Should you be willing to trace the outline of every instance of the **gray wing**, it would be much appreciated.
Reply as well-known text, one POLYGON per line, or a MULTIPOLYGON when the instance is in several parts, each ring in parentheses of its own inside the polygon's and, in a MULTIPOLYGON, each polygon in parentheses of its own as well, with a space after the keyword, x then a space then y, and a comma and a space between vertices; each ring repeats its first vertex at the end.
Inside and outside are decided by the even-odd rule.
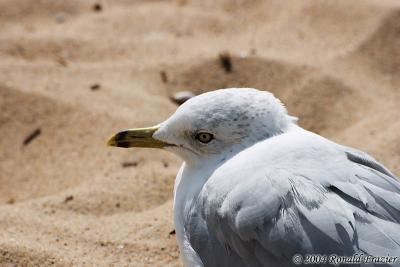
MULTIPOLYGON (((335 153, 327 155, 313 151, 315 161, 299 157, 294 151, 286 161, 274 161, 273 167, 246 169, 250 164, 237 167, 240 162, 235 162, 215 174, 207 183, 197 201, 197 209, 193 209, 192 218, 187 225, 191 244, 198 253, 205 266, 295 266, 292 261, 293 255, 298 254, 352 255, 356 253, 363 253, 376 256, 400 256, 400 184, 391 172, 365 153, 349 148, 335 145, 335 153), (219 173, 230 176, 229 180, 219 177, 219 173)), ((378 266, 400 266, 400 261, 391 264, 378 266)), ((323 263, 315 266, 325 266, 323 263)))

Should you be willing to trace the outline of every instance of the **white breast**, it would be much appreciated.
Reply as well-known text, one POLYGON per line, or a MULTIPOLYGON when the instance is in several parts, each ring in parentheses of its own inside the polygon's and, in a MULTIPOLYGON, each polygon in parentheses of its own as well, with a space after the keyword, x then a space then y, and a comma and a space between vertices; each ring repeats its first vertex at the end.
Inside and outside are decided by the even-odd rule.
POLYGON ((176 177, 174 191, 174 201, 173 205, 174 219, 174 223, 177 240, 183 262, 185 266, 203 266, 201 259, 191 246, 184 228, 186 217, 192 202, 199 193, 206 179, 199 177, 198 169, 190 169, 184 162, 176 177))

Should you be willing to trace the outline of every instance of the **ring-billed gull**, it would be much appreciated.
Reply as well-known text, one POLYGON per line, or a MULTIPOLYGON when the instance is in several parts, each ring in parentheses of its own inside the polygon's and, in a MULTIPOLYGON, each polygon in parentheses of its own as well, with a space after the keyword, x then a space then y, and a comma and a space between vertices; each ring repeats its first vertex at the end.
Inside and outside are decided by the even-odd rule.
MULTIPOLYGON (((155 127, 125 130, 109 139, 109 145, 123 147, 145 147, 162 148, 180 156, 184 161, 176 179, 174 191, 174 221, 178 243, 185 266, 294 266, 308 254, 351 256, 355 254, 378 256, 400 256, 400 183, 390 171, 364 152, 337 144, 298 126, 295 118, 288 115, 285 107, 271 93, 248 88, 236 89, 223 89, 203 94, 189 99, 168 119, 155 127)), ((398 261, 385 266, 400 266, 398 261)), ((322 262, 317 266, 324 266, 329 264, 322 262)))

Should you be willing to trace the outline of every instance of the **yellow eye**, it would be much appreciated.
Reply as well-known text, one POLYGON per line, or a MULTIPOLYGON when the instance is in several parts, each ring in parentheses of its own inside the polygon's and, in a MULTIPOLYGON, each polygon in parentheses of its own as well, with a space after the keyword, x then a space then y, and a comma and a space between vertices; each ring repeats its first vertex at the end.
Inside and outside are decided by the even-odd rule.
POLYGON ((201 132, 196 135, 196 139, 200 141, 202 143, 208 143, 213 139, 213 135, 209 133, 203 132, 201 132))

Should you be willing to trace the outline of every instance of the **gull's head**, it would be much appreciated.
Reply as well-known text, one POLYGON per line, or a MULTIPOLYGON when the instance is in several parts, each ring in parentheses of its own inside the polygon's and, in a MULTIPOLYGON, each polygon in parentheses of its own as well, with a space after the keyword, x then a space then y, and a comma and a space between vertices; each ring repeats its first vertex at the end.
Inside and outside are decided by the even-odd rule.
POLYGON ((260 141, 285 132, 293 122, 294 118, 288 115, 286 109, 279 100, 270 93, 248 88, 234 89, 223 89, 205 93, 190 99, 178 108, 174 114, 164 122, 149 128, 129 129, 116 134, 109 141, 108 145, 123 147, 144 147, 163 148, 176 154, 188 163, 195 163, 207 161, 220 161, 260 141))

